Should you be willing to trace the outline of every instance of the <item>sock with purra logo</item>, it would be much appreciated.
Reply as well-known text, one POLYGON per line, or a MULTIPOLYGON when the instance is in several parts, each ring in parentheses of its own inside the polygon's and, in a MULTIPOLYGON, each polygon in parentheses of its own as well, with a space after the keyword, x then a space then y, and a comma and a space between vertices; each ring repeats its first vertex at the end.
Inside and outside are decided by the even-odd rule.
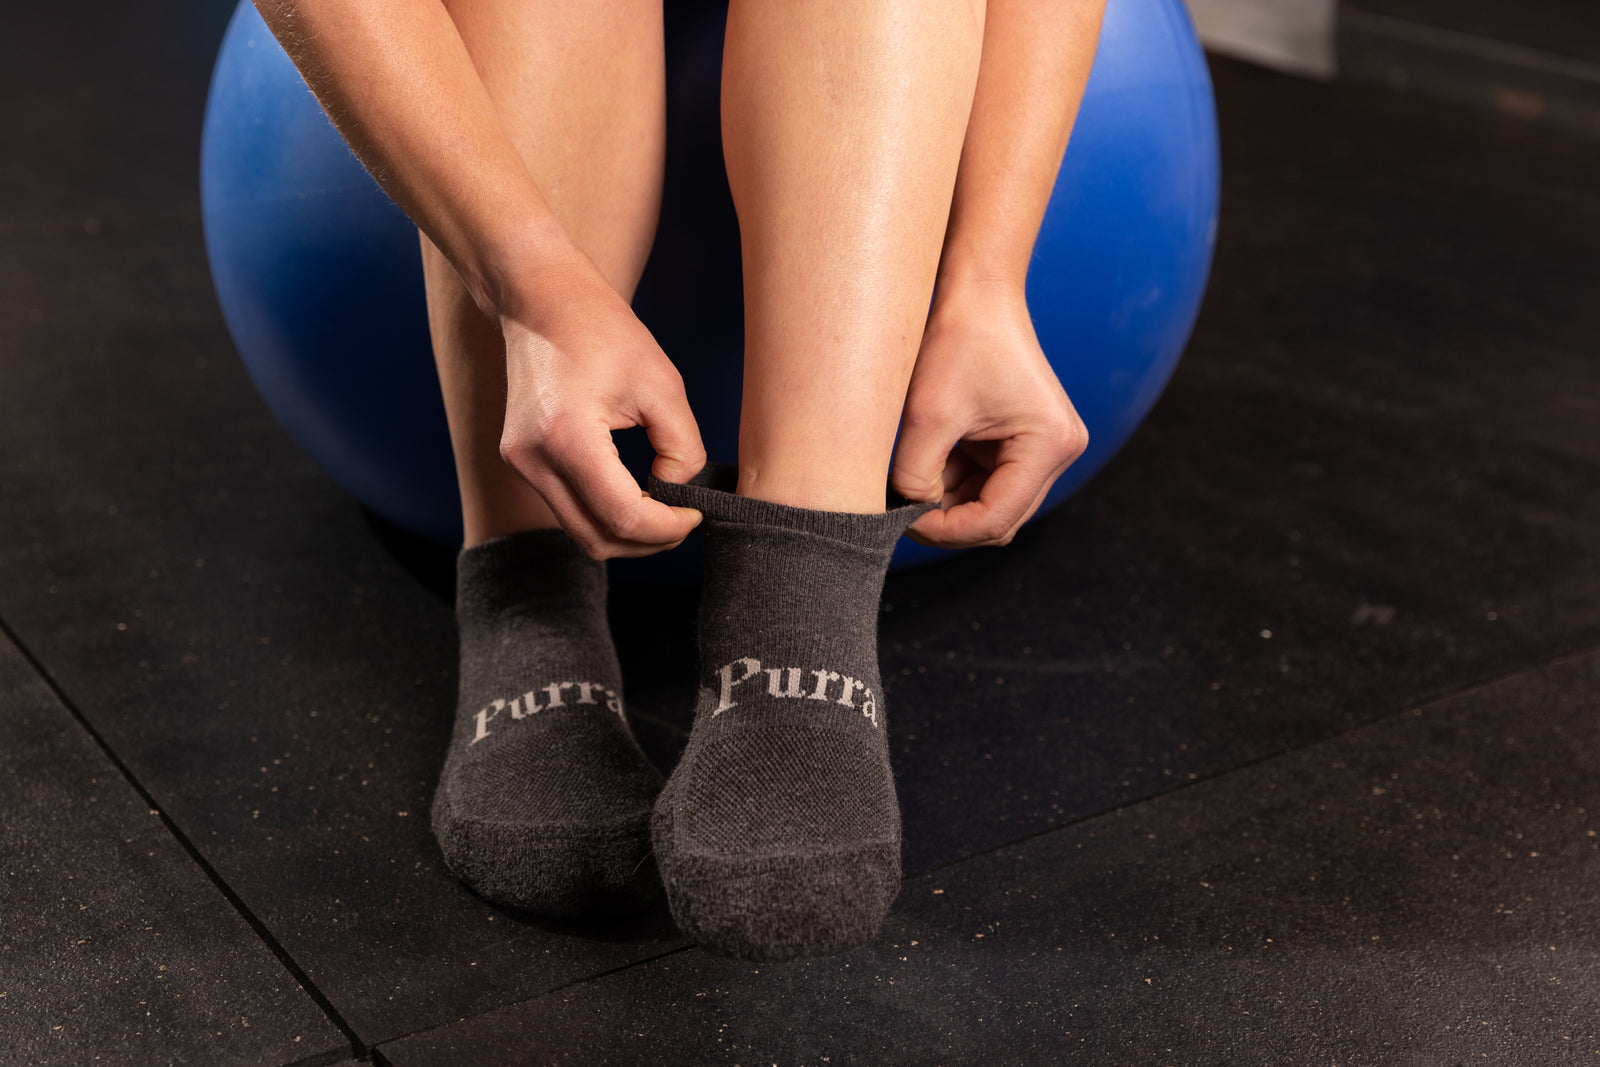
POLYGON ((736 470, 713 465, 686 486, 652 481, 651 495, 673 506, 698 508, 704 515, 705 579, 700 618, 700 686, 690 740, 657 805, 653 829, 654 850, 674 917, 684 933, 714 951, 761 961, 834 953, 874 937, 900 887, 900 819, 890 765, 876 643, 879 600, 890 554, 907 525, 933 506, 895 500, 884 514, 817 512, 734 495, 736 470))
POLYGON ((490 902, 547 914, 571 917, 636 911, 659 896, 659 882, 650 854, 649 821, 662 778, 640 750, 623 716, 619 668, 605 615, 605 565, 591 559, 561 530, 538 530, 498 538, 462 551, 458 561, 456 606, 461 645, 459 700, 455 729, 433 806, 433 826, 448 867, 490 902))

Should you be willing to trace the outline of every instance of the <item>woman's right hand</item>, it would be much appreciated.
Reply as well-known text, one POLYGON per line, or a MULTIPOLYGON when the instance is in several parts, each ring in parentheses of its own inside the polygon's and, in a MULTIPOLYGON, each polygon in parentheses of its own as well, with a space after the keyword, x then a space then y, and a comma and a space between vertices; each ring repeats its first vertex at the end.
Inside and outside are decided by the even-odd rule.
POLYGON ((256 0, 261 12, 370 172, 454 266, 479 309, 501 325, 506 340, 508 395, 501 450, 506 461, 544 498, 566 531, 596 558, 648 554, 677 544, 699 520, 695 512, 670 508, 645 496, 620 463, 610 430, 643 424, 658 454, 653 473, 667 481, 688 480, 704 463, 704 451, 677 372, 602 273, 564 234, 510 135, 446 5, 428 0, 256 0))
POLYGON ((629 306, 583 256, 558 271, 542 271, 535 299, 500 315, 506 344, 508 396, 500 452, 505 461, 542 496, 568 534, 594 559, 648 555, 678 545, 702 519, 694 509, 672 508, 647 496, 621 462, 610 432, 642 425, 657 455, 651 472, 663 481, 686 482, 704 466, 707 457, 679 373, 629 306))

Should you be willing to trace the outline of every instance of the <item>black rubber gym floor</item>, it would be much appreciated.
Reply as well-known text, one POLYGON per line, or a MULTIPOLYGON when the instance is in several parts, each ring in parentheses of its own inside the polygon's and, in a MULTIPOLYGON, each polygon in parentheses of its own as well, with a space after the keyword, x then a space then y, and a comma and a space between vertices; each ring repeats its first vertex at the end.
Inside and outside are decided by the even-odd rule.
MULTIPOLYGON (((621 928, 562 926, 487 907, 447 874, 426 817, 452 710, 454 636, 434 554, 368 520, 278 430, 237 364, 209 285, 197 211, 197 140, 207 75, 230 5, 218 0, 149 0, 139 4, 9 5, 0 16, 0 803, 0 1062, 11 1063, 642 1063, 1551 1064, 1600 1061, 1600 179, 1595 144, 1379 90, 1315 84, 1215 61, 1224 150, 1224 208, 1214 280, 1190 351, 1149 422, 1103 475, 1011 546, 891 577, 881 623, 909 876, 886 932, 868 949, 805 964, 751 966, 709 956, 679 940, 664 910, 621 928)), ((668 765, 682 742, 692 684, 692 594, 619 587, 612 599, 632 703, 651 754, 668 765)))

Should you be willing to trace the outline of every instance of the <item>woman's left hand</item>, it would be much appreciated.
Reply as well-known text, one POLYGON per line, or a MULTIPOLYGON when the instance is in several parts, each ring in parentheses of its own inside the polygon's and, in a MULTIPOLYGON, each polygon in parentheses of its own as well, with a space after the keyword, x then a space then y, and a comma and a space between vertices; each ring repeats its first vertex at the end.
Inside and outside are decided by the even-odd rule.
POLYGON ((1040 347, 1020 291, 974 299, 944 299, 935 306, 912 374, 890 480, 895 490, 910 500, 939 502, 941 509, 922 516, 908 531, 915 540, 935 547, 958 548, 1009 543, 1018 529, 1036 511, 1053 482, 1087 448, 1088 433, 1040 347))

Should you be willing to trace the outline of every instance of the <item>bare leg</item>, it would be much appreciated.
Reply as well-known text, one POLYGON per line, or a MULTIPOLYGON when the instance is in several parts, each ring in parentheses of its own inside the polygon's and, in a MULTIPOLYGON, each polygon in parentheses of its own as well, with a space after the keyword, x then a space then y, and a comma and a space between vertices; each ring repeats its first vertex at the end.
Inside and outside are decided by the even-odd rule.
POLYGON ((800 507, 853 512, 882 512, 890 454, 927 314, 978 71, 984 20, 982 0, 824 0, 796 4, 733 0, 729 13, 723 71, 723 139, 729 178, 741 226, 747 326, 738 493, 800 507))
MULTIPOLYGON (((486 89, 539 189, 563 229, 625 300, 630 299, 650 251, 659 207, 664 146, 664 65, 660 0, 452 0, 446 5, 486 89)), ((500 456, 507 393, 505 339, 501 324, 481 311, 444 255, 424 236, 422 242, 431 334, 455 452, 467 546, 518 531, 559 525, 546 503, 500 456)))

